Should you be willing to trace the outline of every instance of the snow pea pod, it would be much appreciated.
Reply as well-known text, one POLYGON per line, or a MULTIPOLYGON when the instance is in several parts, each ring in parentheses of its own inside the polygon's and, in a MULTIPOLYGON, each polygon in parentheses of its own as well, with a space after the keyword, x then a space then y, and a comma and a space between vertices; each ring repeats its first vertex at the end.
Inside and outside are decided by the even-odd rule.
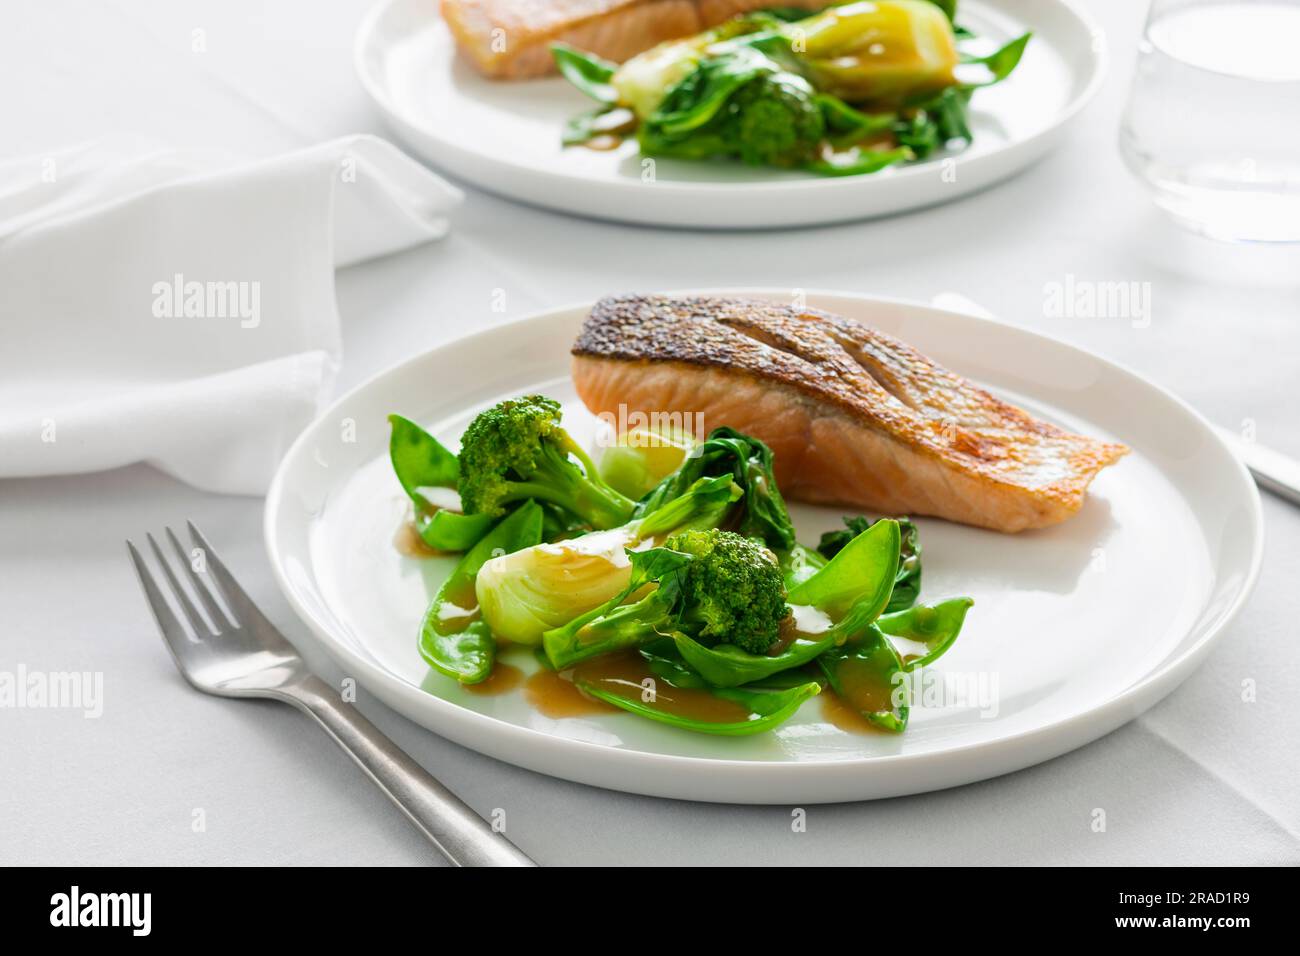
POLYGON ((390 442, 390 459, 399 482, 419 510, 429 510, 431 506, 418 489, 426 487, 442 487, 455 488, 458 480, 459 468, 457 457, 420 426, 400 415, 393 414, 388 417, 392 427, 390 442))
POLYGON ((897 574, 901 541, 898 521, 885 519, 876 522, 854 538, 823 567, 788 592, 789 604, 811 606, 825 613, 838 623, 858 601, 870 596, 875 597, 883 587, 887 604, 897 574))
POLYGON ((821 685, 813 681, 781 691, 713 688, 681 689, 663 681, 650 686, 641 683, 583 678, 575 673, 575 682, 591 696, 643 717, 691 731, 726 736, 750 735, 772 729, 790 717, 808 699, 820 693, 821 685))
POLYGON ((949 649, 960 633, 967 612, 974 602, 970 597, 959 597, 946 600, 934 605, 917 605, 900 612, 882 615, 874 624, 889 641, 901 661, 905 672, 930 664, 949 649))
POLYGON ((674 632, 673 639, 682 658, 708 682, 716 687, 733 687, 751 683, 776 673, 806 664, 843 639, 842 634, 833 628, 814 639, 798 637, 777 655, 754 655, 732 644, 721 644, 711 648, 703 646, 684 633, 674 632))
POLYGON ((888 601, 894 576, 887 565, 882 565, 873 590, 867 591, 841 620, 818 633, 801 633, 777 653, 756 655, 730 644, 720 644, 710 648, 700 644, 687 635, 675 632, 673 638, 683 659, 709 683, 719 687, 733 687, 747 684, 811 662, 829 649, 840 646, 860 635, 876 620, 888 601))
POLYGON ((787 592, 811 577, 827 564, 828 559, 814 550, 797 543, 792 548, 776 552, 787 592))
POLYGON ((490 675, 495 663, 496 641, 487 625, 481 621, 473 621, 461 631, 453 634, 441 634, 427 624, 422 627, 419 649, 422 657, 432 668, 465 684, 480 683, 490 675))
MULTIPOLYGON (((900 560, 893 592, 885 613, 903 610, 913 605, 919 597, 921 584, 922 552, 918 527, 907 517, 898 517, 900 536, 900 560)), ((827 532, 822 535, 817 548, 817 554, 825 560, 832 558, 858 535, 876 523, 864 516, 844 516, 845 528, 827 532)))
POLYGON ((422 620, 419 642, 420 653, 429 665, 440 672, 466 683, 479 683, 490 674, 495 659, 495 640, 486 625, 479 621, 474 589, 475 577, 484 563, 497 554, 509 553, 538 544, 542 539, 542 508, 535 502, 529 499, 500 521, 465 554, 435 595, 422 620))
POLYGON ((828 650, 817 659, 834 692, 865 719, 888 731, 900 733, 906 729, 911 695, 903 676, 904 668, 897 654, 878 628, 872 626, 867 628, 861 640, 828 650))
POLYGON ((487 533, 494 519, 486 515, 464 515, 454 511, 439 508, 429 501, 421 489, 436 487, 456 488, 460 468, 458 458, 421 427, 403 416, 393 414, 388 417, 393 429, 390 439, 390 459, 399 482, 414 505, 416 528, 422 540, 430 547, 439 551, 466 551, 487 533))
POLYGON ((465 515, 447 510, 439 510, 419 521, 419 534, 426 544, 437 551, 467 551, 483 538, 496 519, 486 514, 465 515))

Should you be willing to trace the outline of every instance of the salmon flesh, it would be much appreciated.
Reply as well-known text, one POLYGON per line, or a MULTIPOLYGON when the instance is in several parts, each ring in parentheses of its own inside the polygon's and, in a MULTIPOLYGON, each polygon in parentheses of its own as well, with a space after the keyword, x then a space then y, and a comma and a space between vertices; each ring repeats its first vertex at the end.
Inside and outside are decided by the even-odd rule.
MULTIPOLYGON (((492 78, 521 79, 538 77, 555 72, 549 45, 560 41, 618 64, 664 41, 693 35, 737 15, 775 5, 769 0, 441 0, 442 14, 459 46, 481 73, 492 78)), ((825 6, 824 0, 787 0, 779 5, 815 10, 825 6)))
POLYGON ((572 375, 579 395, 591 412, 611 416, 670 414, 672 421, 701 422, 706 431, 724 424, 765 441, 774 451, 777 482, 787 497, 816 504, 844 506, 885 515, 928 515, 1004 532, 1051 526, 1079 511, 1092 478, 1129 451, 1122 445, 1068 432, 1003 401, 887 334, 830 313, 755 300, 707 297, 615 296, 600 300, 591 311, 572 350, 572 375))

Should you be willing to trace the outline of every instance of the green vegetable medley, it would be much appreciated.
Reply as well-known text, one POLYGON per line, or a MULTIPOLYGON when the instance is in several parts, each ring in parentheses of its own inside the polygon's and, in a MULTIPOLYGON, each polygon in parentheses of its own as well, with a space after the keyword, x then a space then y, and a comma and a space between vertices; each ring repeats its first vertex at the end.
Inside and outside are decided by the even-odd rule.
POLYGON ((558 68, 573 85, 602 105, 569 121, 563 136, 566 145, 594 144, 625 135, 635 135, 643 155, 693 160, 733 158, 752 165, 800 169, 831 177, 874 172, 901 161, 923 158, 953 142, 971 142, 966 108, 975 89, 1002 81, 1014 70, 1031 35, 1025 34, 986 56, 966 52, 974 35, 953 23, 956 0, 854 0, 813 14, 776 8, 738 17, 693 37, 662 43, 619 66, 559 42, 551 47, 558 68))
POLYGON ((905 730, 909 707, 907 673, 938 658, 956 639, 972 601, 967 597, 920 605, 922 551, 917 528, 909 519, 846 517, 844 530, 826 533, 815 550, 800 545, 773 473, 773 452, 761 441, 724 427, 700 441, 683 434, 628 433, 595 463, 562 427, 559 403, 542 396, 526 396, 489 407, 465 429, 458 457, 413 422, 394 414, 390 451, 397 479, 414 504, 418 534, 432 548, 462 555, 424 614, 418 650, 433 669, 471 685, 491 676, 499 642, 532 646, 544 666, 563 672, 587 695, 647 718, 698 732, 739 736, 771 729, 828 686, 866 720, 890 732, 905 730), (434 506, 435 488, 457 489, 462 512, 434 506))

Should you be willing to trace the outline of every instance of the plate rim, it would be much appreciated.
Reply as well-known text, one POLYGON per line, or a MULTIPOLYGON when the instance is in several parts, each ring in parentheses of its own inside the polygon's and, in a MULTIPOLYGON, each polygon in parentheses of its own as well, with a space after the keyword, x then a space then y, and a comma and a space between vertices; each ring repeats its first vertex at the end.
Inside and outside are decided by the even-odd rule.
MULTIPOLYGON (((969 172, 994 162, 1010 153, 1023 151, 1030 153, 1046 138, 1058 133, 1094 99, 1104 82, 1110 67, 1110 54, 1104 30, 1079 0, 1047 0, 1068 12, 1094 39, 1093 55, 1086 83, 1050 120, 1026 137, 982 154, 945 157, 969 172)), ((386 93, 384 84, 367 66, 367 52, 375 47, 380 22, 400 5, 413 5, 419 0, 380 0, 362 19, 355 34, 352 53, 353 69, 364 91, 377 106, 387 122, 401 133, 408 127, 437 142, 440 149, 477 162, 488 161, 503 171, 517 172, 519 168, 479 152, 470 151, 411 122, 386 93)), ((686 197, 723 190, 728 194, 786 192, 797 193, 847 191, 846 187, 872 182, 910 182, 933 172, 936 162, 924 161, 892 169, 887 181, 867 175, 852 177, 832 177, 746 182, 656 181, 656 189, 686 197)), ((633 183, 616 180, 604 181, 551 169, 529 167, 528 176, 552 183, 578 184, 609 191, 635 188, 633 183)), ((475 185, 493 192, 506 191, 475 181, 475 185)), ((1011 172, 992 176, 990 183, 1009 176, 1011 172)), ((430 16, 442 19, 436 8, 430 8, 430 16)), ((995 6, 1000 0, 982 0, 995 6)), ((902 208, 920 208, 921 203, 902 208)), ((1025 164, 1016 164, 1013 173, 1025 164)))
MULTIPOLYGON (((377 690, 372 692, 391 707, 430 731, 476 751, 544 774, 616 790, 674 798, 721 802, 782 803, 791 783, 818 772, 839 775, 838 791, 854 794, 827 797, 803 796, 805 802, 839 802, 932 791, 999 776, 1070 752, 1122 726, 1177 688, 1216 644, 1252 595, 1262 567, 1264 537, 1261 496, 1247 469, 1205 417, 1170 390, 1142 376, 1127 365, 1070 342, 991 316, 980 316, 914 299, 821 288, 804 288, 809 303, 818 298, 843 299, 937 313, 966 322, 998 326, 1104 364, 1167 399, 1194 423, 1234 471, 1249 508, 1250 564, 1230 603, 1218 611, 1201 639, 1115 695, 1087 709, 989 741, 974 741, 916 754, 885 754, 846 758, 769 761, 683 755, 630 749, 559 736, 470 710, 401 679, 336 638, 301 597, 288 574, 275 533, 290 474, 319 427, 363 391, 446 348, 509 333, 510 328, 591 308, 594 300, 583 300, 539 310, 445 341, 387 366, 340 395, 299 434, 280 462, 264 501, 263 541, 276 583, 292 610, 336 664, 347 667, 398 696, 445 714, 447 726, 436 729, 412 716, 377 690), (710 769, 733 780, 754 776, 784 785, 776 793, 743 800, 710 795, 727 787, 662 786, 618 775, 628 769, 684 770, 690 776, 710 769), (869 796, 859 792, 866 780, 853 782, 853 773, 869 767, 880 774, 895 766, 914 768, 916 777, 973 755, 989 757, 977 769, 945 782, 875 787, 869 796), (505 741, 528 748, 528 757, 501 755, 509 748, 465 739, 457 725, 502 734, 505 741), (1015 757, 1014 753, 1059 736, 1071 741, 1061 748, 1051 743, 1046 754, 1015 757), (593 755, 613 766, 613 774, 584 765, 582 757, 593 755), (553 754, 577 759, 561 770, 546 759, 553 754)), ((665 290, 668 295, 788 296, 789 288, 744 286, 665 290)))

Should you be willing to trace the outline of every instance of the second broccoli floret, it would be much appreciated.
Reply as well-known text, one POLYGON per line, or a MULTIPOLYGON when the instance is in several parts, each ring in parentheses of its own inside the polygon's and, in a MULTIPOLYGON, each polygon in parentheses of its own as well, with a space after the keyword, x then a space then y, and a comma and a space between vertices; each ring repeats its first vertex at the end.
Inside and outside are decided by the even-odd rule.
POLYGON ((713 643, 729 643, 755 654, 762 654, 777 640, 781 623, 788 614, 782 575, 776 557, 757 541, 729 532, 712 529, 684 532, 669 539, 665 546, 694 557, 684 581, 682 624, 698 637, 713 643))
POLYGON ((526 396, 520 399, 504 401, 481 413, 464 432, 460 456, 458 489, 465 513, 501 516, 513 502, 531 498, 563 508, 596 529, 609 529, 628 522, 635 503, 601 481, 590 458, 561 426, 560 403, 543 396, 526 396))
POLYGON ((627 553, 632 566, 629 582, 621 594, 564 625, 543 633, 543 646, 553 666, 560 670, 592 657, 640 645, 680 630, 707 645, 727 643, 754 654, 764 654, 778 638, 782 621, 788 616, 783 579, 774 556, 761 544, 734 533, 714 529, 676 533, 663 547, 627 553), (633 594, 653 584, 649 593, 632 603, 623 603, 633 594))

